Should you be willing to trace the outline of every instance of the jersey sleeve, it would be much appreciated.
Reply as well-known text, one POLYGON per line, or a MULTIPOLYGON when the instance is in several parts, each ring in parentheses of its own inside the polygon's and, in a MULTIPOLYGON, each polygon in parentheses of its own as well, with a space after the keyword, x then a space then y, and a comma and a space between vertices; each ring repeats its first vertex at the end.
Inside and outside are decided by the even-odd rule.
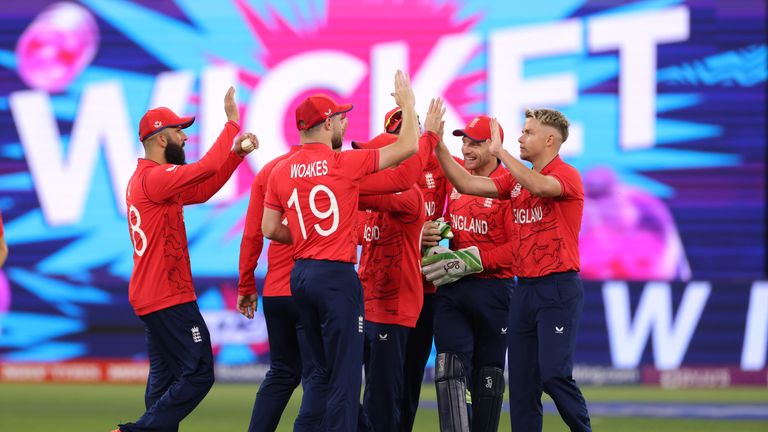
POLYGON ((492 178, 497 190, 499 199, 506 200, 510 200, 510 195, 517 181, 511 174, 507 172, 504 175, 492 178))
POLYGON ((364 177, 360 184, 360 195, 389 194, 406 190, 418 181, 421 174, 429 159, 429 155, 433 152, 436 145, 439 140, 436 134, 432 132, 426 132, 419 138, 419 152, 415 155, 410 157, 393 169, 382 170, 364 177))
POLYGON ((379 212, 388 212, 392 213, 401 220, 407 223, 412 222, 418 219, 423 211, 423 202, 420 191, 412 188, 404 192, 386 195, 372 195, 360 197, 358 206, 360 210, 370 209, 379 212))
POLYGON ((214 144, 198 162, 185 165, 161 165, 152 169, 147 175, 143 184, 144 190, 148 198, 156 202, 164 202, 177 195, 185 193, 187 189, 198 185, 216 174, 230 156, 232 143, 240 128, 237 122, 228 121, 214 144))
POLYGON ((342 152, 336 155, 339 161, 339 165, 344 175, 352 180, 358 180, 367 175, 377 171, 379 163, 379 150, 360 150, 351 150, 342 152))
POLYGON ((193 188, 186 190, 182 195, 182 200, 184 205, 202 203, 208 201, 214 194, 220 190, 229 179, 242 161, 244 160, 232 150, 226 161, 217 171, 213 176, 208 178, 193 188))
POLYGON ((264 202, 265 178, 268 176, 263 176, 259 173, 252 185, 250 195, 249 203, 245 219, 243 236, 240 244, 238 295, 248 295, 256 293, 256 284, 254 272, 258 264, 258 259, 262 250, 264 241, 261 229, 261 222, 263 214, 264 202))
POLYGON ((571 166, 563 164, 552 172, 548 174, 560 182, 562 188, 562 192, 559 198, 565 199, 574 198, 583 198, 583 188, 581 178, 577 170, 571 166))
POLYGON ((506 232, 507 241, 497 247, 480 251, 481 258, 484 270, 498 270, 514 268, 514 258, 516 253, 518 253, 518 242, 513 241, 516 231, 514 220, 511 210, 511 204, 507 201, 502 201, 501 205, 505 205, 504 214, 504 228, 506 232))
POLYGON ((267 183, 266 192, 263 203, 264 203, 264 207, 269 208, 276 211, 283 212, 284 209, 280 200, 278 188, 279 181, 274 178, 282 172, 285 165, 285 161, 278 163, 270 174, 267 183))

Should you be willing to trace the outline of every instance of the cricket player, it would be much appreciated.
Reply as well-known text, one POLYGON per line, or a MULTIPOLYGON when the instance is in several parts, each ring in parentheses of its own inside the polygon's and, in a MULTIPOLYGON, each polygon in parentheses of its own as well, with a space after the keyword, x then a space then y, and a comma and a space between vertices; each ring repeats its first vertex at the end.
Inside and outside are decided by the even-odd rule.
MULTIPOLYGON (((470 430, 477 432, 497 431, 503 401, 504 383, 503 375, 509 312, 509 295, 514 281, 513 262, 506 252, 509 244, 515 238, 510 205, 508 201, 462 194, 449 184, 449 194, 446 214, 453 234, 449 247, 475 265, 473 269, 462 274, 463 278, 446 276, 444 272, 445 260, 438 252, 454 253, 440 246, 430 249, 424 260, 424 275, 438 286, 435 301, 435 342, 437 354, 435 375, 441 431, 470 430), (471 403, 471 416, 467 410, 467 403, 471 403), (465 394, 470 394, 471 400, 465 400, 465 394)), ((491 179, 504 176, 506 171, 490 150, 491 136, 489 116, 478 116, 471 120, 464 129, 454 130, 453 135, 462 137, 462 149, 464 169, 473 175, 491 179)))
MULTIPOLYGON (((268 248, 268 266, 262 293, 263 313, 266 322, 270 351, 270 368, 260 386, 255 399, 248 432, 275 431, 283 412, 294 390, 303 379, 305 390, 311 385, 307 380, 312 372, 312 366, 308 353, 308 344, 290 290, 290 273, 293 267, 293 246, 271 241, 268 248)), ((253 319, 258 303, 254 274, 263 245, 263 235, 261 228, 267 184, 270 174, 279 162, 294 155, 301 147, 297 145, 290 147, 289 151, 266 164, 259 172, 253 181, 240 250, 237 307, 239 312, 248 319, 253 319)), ((301 412, 296 420, 300 424, 308 421, 301 412)))
MULTIPOLYGON (((514 258, 517 284, 510 298, 509 347, 508 356, 511 424, 514 431, 542 431, 541 393, 545 392, 553 399, 563 420, 572 431, 592 431, 586 403, 572 376, 573 360, 577 330, 583 306, 583 288, 579 273, 578 237, 583 212, 584 196, 581 178, 577 170, 560 158, 559 152, 569 133, 569 122, 561 112, 551 109, 528 109, 522 135, 518 138, 521 159, 532 163, 532 170, 503 149, 498 122, 491 121, 491 153, 501 160, 509 172, 503 176, 490 179, 471 175, 455 163, 444 146, 437 146, 436 153, 447 177, 460 193, 503 199, 511 202, 513 219, 518 235, 509 252, 514 258)), ((444 257, 444 277, 454 278, 473 269, 467 260, 453 253, 446 253, 444 257)))
MULTIPOLYGON (((415 326, 409 330, 405 351, 403 378, 403 391, 399 410, 400 414, 400 431, 410 432, 413 427, 420 397, 425 368, 431 352, 433 341, 433 323, 435 286, 422 276, 423 295, 421 311, 415 326)), ((447 235, 452 236, 449 225, 441 222, 445 205, 446 191, 446 179, 434 154, 429 154, 426 162, 418 177, 418 184, 424 199, 424 207, 425 221, 421 235, 421 246, 424 250, 435 245, 447 235)), ((386 113, 383 125, 386 134, 399 135, 402 122, 402 112, 398 106, 386 113)), ((436 133, 442 137, 442 123, 436 133)))
POLYGON ((360 180, 366 175, 398 163, 417 152, 419 131, 414 105, 414 97, 409 78, 401 70, 395 74, 395 100, 403 111, 403 130, 395 143, 377 150, 359 150, 337 153, 332 150, 341 146, 347 124, 346 114, 353 108, 350 104, 340 105, 326 95, 309 96, 296 110, 296 125, 300 132, 301 148, 294 156, 277 164, 269 178, 262 227, 263 234, 270 239, 293 245, 295 263, 291 275, 291 291, 309 342, 310 354, 316 367, 310 379, 318 379, 319 384, 328 389, 325 398, 311 403, 325 403, 326 410, 322 428, 331 431, 348 431, 356 428, 359 404, 364 325, 362 288, 354 268, 356 260, 356 215, 360 180), (287 226, 281 222, 287 217, 287 226))
MULTIPOLYGON (((410 166, 411 173, 402 173, 398 176, 411 178, 410 187, 404 191, 389 195, 379 194, 371 195, 366 183, 390 183, 383 177, 396 169, 382 171, 367 177, 361 186, 359 207, 366 210, 361 221, 363 247, 360 261, 359 276, 364 289, 365 309, 365 332, 364 359, 366 384, 363 400, 363 410, 373 430, 398 430, 400 426, 400 408, 403 391, 404 361, 407 339, 419 316, 423 299, 420 269, 420 236, 424 220, 423 197, 416 183, 423 169, 422 164, 410 166)), ((426 130, 420 139, 420 148, 433 148, 440 139, 436 132, 441 129, 443 112, 442 99, 431 100, 425 123, 426 130)), ((384 133, 367 143, 354 143, 359 148, 373 149, 380 148, 397 139, 397 135, 384 133)), ((425 152, 423 162, 427 161, 430 154, 425 152)), ((411 158, 398 169, 410 162, 411 158)))
POLYGON ((129 300, 135 312, 144 323, 150 367, 145 396, 146 411, 136 422, 121 424, 116 431, 176 431, 181 422, 203 399, 214 383, 213 355, 208 329, 198 307, 192 279, 183 214, 183 206, 207 201, 225 184, 242 160, 259 143, 254 135, 247 133, 240 136, 239 114, 234 95, 234 88, 230 88, 225 97, 224 106, 228 121, 214 144, 197 163, 185 164, 184 144, 187 139, 184 129, 194 123, 194 117, 180 117, 167 108, 161 107, 147 111, 140 121, 139 133, 145 152, 128 184, 126 198, 129 233, 133 244, 134 267, 129 286, 129 300), (242 142, 249 138, 254 146, 244 150, 242 142))

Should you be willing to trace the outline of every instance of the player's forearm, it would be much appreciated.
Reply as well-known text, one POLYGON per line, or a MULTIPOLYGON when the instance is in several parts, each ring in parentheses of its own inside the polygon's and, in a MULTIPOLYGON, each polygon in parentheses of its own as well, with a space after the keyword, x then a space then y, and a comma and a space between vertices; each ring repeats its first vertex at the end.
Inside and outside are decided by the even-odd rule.
POLYGON ((491 249, 480 250, 480 255, 483 265, 485 271, 493 271, 512 268, 514 264, 514 257, 516 252, 514 243, 510 242, 491 249))
POLYGON ((512 176, 516 179, 518 183, 532 194, 536 196, 555 197, 561 195, 561 189, 557 181, 534 170, 529 168, 503 148, 498 156, 512 176))
POLYGON ((419 145, 418 143, 420 134, 417 114, 413 106, 407 106, 402 108, 402 125, 399 137, 404 140, 403 146, 405 147, 404 151, 405 155, 402 160, 415 154, 418 152, 419 145))
POLYGON ((290 231, 288 227, 279 223, 277 227, 272 227, 262 226, 262 230, 265 237, 269 238, 270 240, 285 244, 292 244, 292 239, 290 231))
POLYGON ((6 261, 9 252, 8 247, 3 237, 0 237, 0 267, 2 267, 6 261))
MULTIPOLYGON (((253 220, 256 216, 251 214, 250 207, 246 218, 245 229, 240 247, 238 295, 249 295, 256 292, 256 284, 254 274, 256 268, 258 264, 258 259, 263 247, 263 238, 260 223, 254 223, 253 220)), ((257 219, 261 219, 260 211, 257 219)))
POLYGON ((225 162, 216 172, 213 176, 207 179, 201 184, 197 188, 191 201, 184 204, 192 204, 206 202, 221 189, 230 178, 239 165, 244 159, 232 150, 225 162))
POLYGON ((240 131, 240 124, 236 121, 230 120, 225 125, 217 139, 211 147, 196 164, 200 165, 204 169, 211 170, 215 173, 227 160, 232 152, 232 143, 240 131))
POLYGON ((404 107, 402 110, 402 123, 401 130, 396 141, 392 144, 381 149, 379 160, 379 170, 381 170, 397 164, 418 152, 418 140, 419 136, 418 121, 414 107, 404 107))
POLYGON ((452 157, 444 143, 441 142, 437 147, 435 152, 445 175, 451 184, 455 187, 457 191, 463 194, 488 197, 496 197, 498 194, 493 181, 486 177, 473 176, 452 157))

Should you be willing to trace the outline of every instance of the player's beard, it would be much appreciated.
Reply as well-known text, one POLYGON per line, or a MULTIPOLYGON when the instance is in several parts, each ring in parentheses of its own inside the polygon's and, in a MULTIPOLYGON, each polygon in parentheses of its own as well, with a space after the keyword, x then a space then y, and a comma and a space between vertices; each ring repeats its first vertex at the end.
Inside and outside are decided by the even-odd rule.
POLYGON ((173 142, 174 141, 169 141, 167 146, 165 147, 164 152, 166 160, 168 163, 176 165, 186 165, 185 152, 183 146, 183 142, 181 145, 173 142))

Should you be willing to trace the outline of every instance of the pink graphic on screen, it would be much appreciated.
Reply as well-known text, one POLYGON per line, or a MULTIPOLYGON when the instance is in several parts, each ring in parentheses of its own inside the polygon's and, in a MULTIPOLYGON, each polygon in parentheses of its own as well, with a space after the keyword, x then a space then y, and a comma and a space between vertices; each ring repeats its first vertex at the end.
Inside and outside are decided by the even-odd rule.
POLYGON ((669 209, 661 199, 639 188, 621 183, 614 171, 608 167, 596 167, 584 174, 585 203, 583 221, 579 240, 581 256, 581 274, 586 279, 600 280, 611 279, 642 280, 688 280, 692 275, 679 234, 669 209))
MULTIPOLYGON (((308 52, 329 50, 343 52, 357 58, 367 64, 371 61, 371 49, 378 44, 401 42, 408 46, 408 63, 406 70, 413 80, 422 65, 442 37, 469 32, 480 17, 476 15, 458 20, 458 6, 451 0, 438 5, 432 2, 390 2, 347 0, 327 1, 326 10, 318 13, 315 22, 302 22, 299 28, 295 28, 274 11, 269 18, 261 17, 245 0, 235 0, 237 5, 254 35, 267 48, 259 57, 268 70, 284 61, 308 52), (418 23, 418 32, 414 28, 414 23, 418 23)), ((354 108, 348 115, 350 119, 345 139, 368 139, 382 131, 368 131, 371 79, 367 75, 350 95, 339 95, 322 88, 315 89, 296 96, 292 107, 297 106, 305 97, 318 92, 326 92, 341 102, 354 104, 354 108)), ((480 113, 467 112, 461 108, 482 99, 475 86, 485 80, 485 70, 478 70, 457 76, 443 91, 444 98, 466 119, 480 113)), ((295 123, 293 107, 285 113, 283 128, 288 143, 297 143, 299 138, 295 123)), ((252 71, 240 70, 240 79, 247 87, 256 88, 262 77, 252 71)), ((424 98, 438 95, 416 95, 424 98)))
POLYGON ((50 92, 58 92, 64 90, 82 71, 92 60, 97 50, 99 42, 99 32, 97 24, 91 13, 83 7, 71 2, 60 2, 52 5, 42 11, 23 32, 16 46, 16 53, 20 77, 29 87, 50 92))

